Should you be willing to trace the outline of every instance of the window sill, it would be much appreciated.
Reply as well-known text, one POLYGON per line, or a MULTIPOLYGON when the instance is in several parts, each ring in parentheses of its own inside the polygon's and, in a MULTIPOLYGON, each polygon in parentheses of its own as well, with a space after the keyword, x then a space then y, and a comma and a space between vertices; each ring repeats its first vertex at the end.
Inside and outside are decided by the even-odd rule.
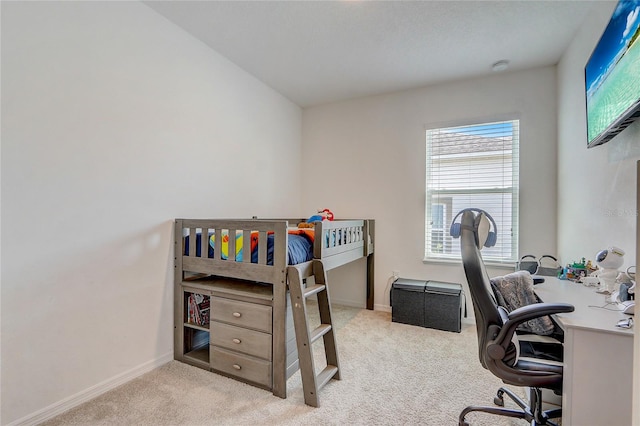
MULTIPOLYGON (((430 264, 453 265, 462 265, 462 259, 436 259, 426 258, 422 260, 424 264, 430 264)), ((493 261, 484 262, 485 266, 493 268, 508 269, 514 272, 515 268, 515 263, 510 262, 508 263, 504 263, 493 261)))

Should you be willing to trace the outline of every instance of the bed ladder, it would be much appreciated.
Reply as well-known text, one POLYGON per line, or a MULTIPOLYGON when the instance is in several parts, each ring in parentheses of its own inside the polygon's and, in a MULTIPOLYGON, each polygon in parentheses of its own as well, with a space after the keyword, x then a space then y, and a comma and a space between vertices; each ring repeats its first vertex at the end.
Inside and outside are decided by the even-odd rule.
POLYGON ((340 372, 335 335, 332 322, 332 316, 326 274, 322 261, 317 259, 306 263, 288 267, 288 282, 293 309, 293 316, 305 404, 315 407, 319 407, 318 391, 332 379, 340 380, 340 372), (320 318, 320 325, 313 330, 309 330, 306 299, 313 295, 317 295, 320 318), (316 376, 312 345, 322 336, 327 366, 316 376), (313 275, 316 283, 307 288, 305 279, 313 275))

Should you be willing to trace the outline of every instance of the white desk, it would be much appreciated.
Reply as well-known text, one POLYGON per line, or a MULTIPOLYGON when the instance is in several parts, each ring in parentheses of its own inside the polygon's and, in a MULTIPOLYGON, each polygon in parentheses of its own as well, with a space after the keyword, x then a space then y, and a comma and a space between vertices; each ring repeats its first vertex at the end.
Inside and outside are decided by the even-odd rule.
MULTIPOLYGON (((534 286, 536 294, 545 302, 566 302, 575 306, 575 312, 556 315, 556 320, 564 330, 565 339, 564 344, 563 415, 562 420, 564 425, 583 426, 628 426, 632 424, 633 329, 622 329, 615 326, 618 320, 630 317, 620 312, 599 308, 606 304, 605 295, 596 293, 594 287, 586 287, 582 284, 546 277, 546 282, 534 286)), ((607 309, 616 309, 616 305, 607 305, 607 309)))

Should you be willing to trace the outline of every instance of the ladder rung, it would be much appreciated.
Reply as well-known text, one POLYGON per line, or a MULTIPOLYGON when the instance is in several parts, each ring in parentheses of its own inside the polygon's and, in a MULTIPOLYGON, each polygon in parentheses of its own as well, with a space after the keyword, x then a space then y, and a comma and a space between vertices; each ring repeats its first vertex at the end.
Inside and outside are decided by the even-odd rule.
POLYGON ((314 342, 321 337, 331 330, 332 328, 331 324, 321 324, 313 330, 310 335, 310 343, 314 342))
POLYGON ((310 296, 318 293, 322 291, 326 288, 325 285, 321 284, 316 284, 309 287, 305 288, 303 296, 306 298, 310 296))
POLYGON ((333 365, 327 365, 317 376, 316 381, 316 385, 318 390, 320 389, 330 381, 338 371, 337 367, 333 365))

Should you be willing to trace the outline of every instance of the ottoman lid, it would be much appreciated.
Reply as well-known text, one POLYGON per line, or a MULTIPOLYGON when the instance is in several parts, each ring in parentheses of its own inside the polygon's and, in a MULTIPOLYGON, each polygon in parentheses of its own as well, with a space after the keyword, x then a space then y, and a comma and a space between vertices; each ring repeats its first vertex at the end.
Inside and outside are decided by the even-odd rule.
POLYGON ((428 281, 422 280, 409 279, 401 278, 397 278, 393 283, 393 289, 400 289, 409 291, 424 292, 428 281))
POLYGON ((436 291, 442 293, 447 293, 459 295, 462 290, 462 286, 457 283, 451 283, 435 281, 426 281, 426 291, 436 291))

